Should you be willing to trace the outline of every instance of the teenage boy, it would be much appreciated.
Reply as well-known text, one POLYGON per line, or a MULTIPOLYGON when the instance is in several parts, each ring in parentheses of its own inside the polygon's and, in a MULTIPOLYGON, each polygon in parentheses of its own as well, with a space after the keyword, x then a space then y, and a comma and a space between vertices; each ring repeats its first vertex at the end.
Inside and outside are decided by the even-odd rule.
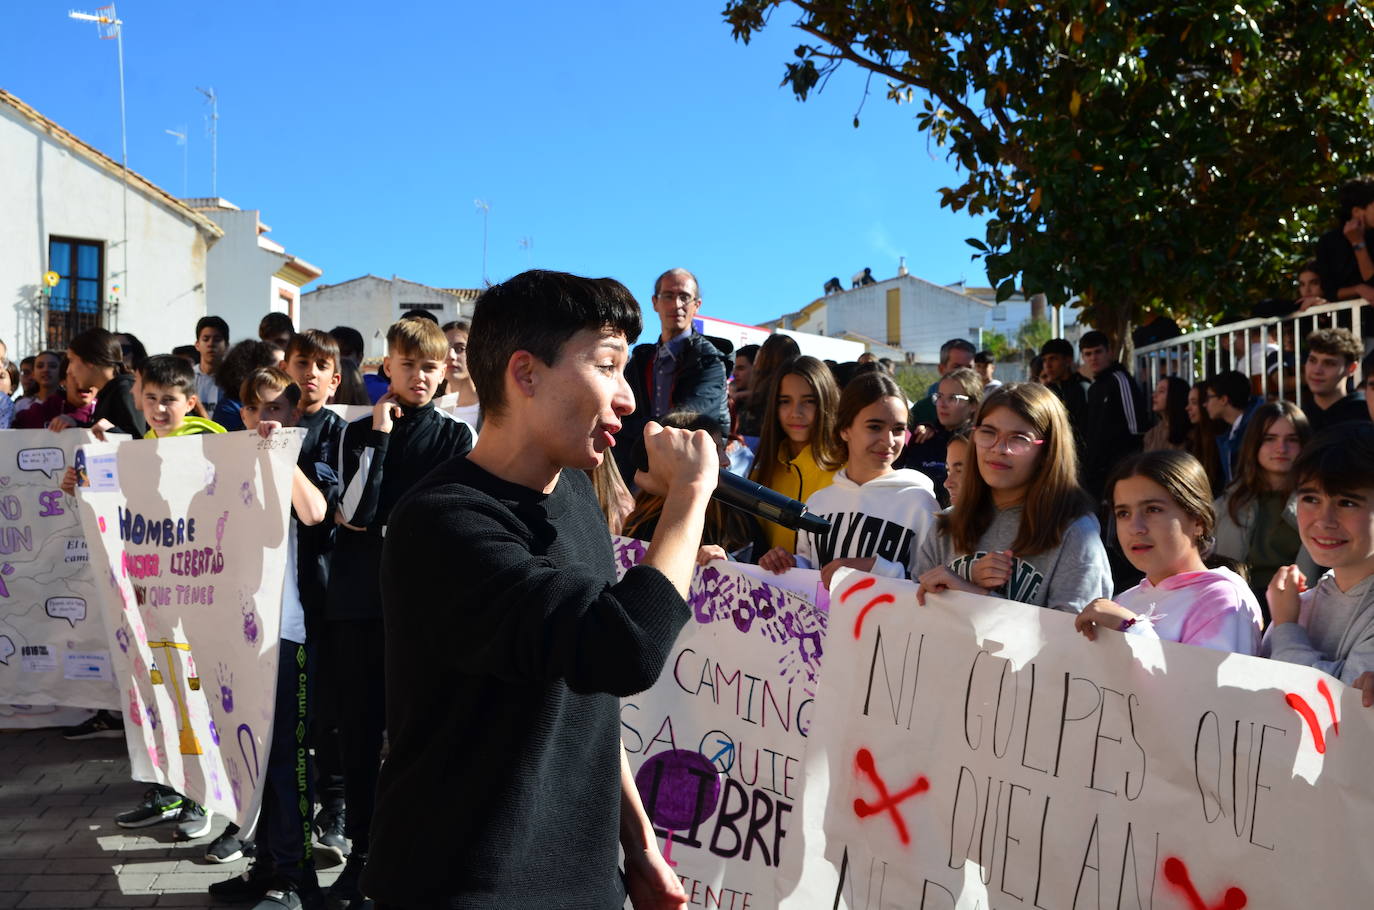
POLYGON ((226 432, 221 425, 193 413, 199 398, 196 392, 197 378, 193 369, 183 360, 173 355, 155 355, 148 358, 139 372, 139 403, 148 427, 144 439, 226 432))
POLYGON ((1102 497, 1108 475, 1118 462, 1142 449, 1143 435, 1149 423, 1149 412, 1143 391, 1123 365, 1113 356, 1109 338, 1105 333, 1094 330, 1085 333, 1080 340, 1080 354, 1083 365, 1092 382, 1087 391, 1084 417, 1082 485, 1094 497, 1102 497))
POLYGON ((1053 338, 1042 344, 1040 352, 1045 383, 1060 399, 1068 412, 1080 451, 1082 450, 1083 418, 1087 403, 1086 390, 1090 382, 1074 370, 1074 348, 1070 342, 1062 338, 1053 338))
POLYGON ((1262 401, 1252 394, 1250 381, 1244 373, 1229 369, 1205 380, 1202 402, 1209 418, 1227 424, 1228 430, 1216 437, 1227 485, 1236 475, 1240 448, 1250 417, 1262 401))
MULTIPOLYGON (((347 421, 325 406, 341 383, 342 356, 335 337, 316 329, 308 329, 294 336, 288 346, 283 367, 301 390, 297 426, 308 430, 297 465, 309 475, 337 482, 337 467, 347 421)), ((312 720, 310 737, 315 759, 315 795, 323 807, 314 822, 319 847, 334 853, 342 860, 347 851, 344 829, 345 797, 341 747, 338 732, 340 711, 344 710, 337 697, 337 687, 328 677, 317 671, 313 679, 312 720)), ((305 613, 312 660, 323 670, 318 658, 323 635, 330 562, 334 541, 334 522, 325 522, 298 536, 298 584, 305 613)), ((322 483, 331 511, 337 506, 338 490, 322 483)))
POLYGON ((271 311, 261 318, 258 328, 258 336, 261 341, 271 344, 283 353, 296 333, 292 319, 288 314, 277 311, 271 311))
MULTIPOLYGON (((403 319, 389 327, 383 364, 391 384, 375 406, 372 415, 351 423, 345 432, 338 472, 345 490, 336 512, 336 540, 328 586, 323 651, 325 669, 346 709, 341 716, 347 813, 344 826, 352 848, 343 872, 329 890, 335 902, 359 902, 358 880, 367 857, 386 717, 384 713, 382 591, 378 578, 392 507, 425 475, 452 456, 467 454, 472 449, 473 436, 469 426, 433 406, 432 400, 442 378, 450 344, 437 323, 422 319, 403 319)), ((413 571, 428 578, 436 569, 452 582, 449 559, 432 564, 414 564, 413 571)))
MULTIPOLYGON (((298 466, 292 484, 291 534, 283 591, 277 683, 271 742, 265 765, 265 786, 255 831, 257 850, 253 865, 239 876, 209 885, 210 896, 231 901, 257 901, 254 910, 298 910, 305 906, 317 906, 323 901, 315 873, 310 833, 310 813, 313 800, 306 766, 305 741, 311 665, 305 644, 307 636, 305 612, 297 579, 303 552, 303 533, 327 518, 327 491, 333 484, 334 474, 326 465, 327 477, 308 473, 298 466)), ((279 427, 296 425, 301 389, 279 368, 259 368, 244 380, 240 397, 245 428, 268 438, 279 427)))
POLYGON ((1347 380, 1355 374, 1363 354, 1363 345, 1348 329, 1331 328, 1314 331, 1307 338, 1305 343, 1308 353, 1304 364, 1303 379, 1309 394, 1302 406, 1314 433, 1334 424, 1349 420, 1365 420, 1367 416, 1366 404, 1356 392, 1347 393, 1347 380))
MULTIPOLYGON (((1305 580, 1295 565, 1282 567, 1271 582, 1267 593, 1272 621, 1261 646, 1263 656, 1314 667, 1355 686, 1369 681, 1359 679, 1374 668, 1374 423, 1348 423, 1321 431, 1303 450, 1292 467, 1296 485, 1298 527, 1302 542, 1316 563, 1330 570, 1318 580, 1305 580)), ((1366 687, 1365 706, 1370 704, 1370 691, 1366 687)))
MULTIPOLYGON (((989 392, 1001 386, 1002 382, 993 378, 996 366, 996 357, 991 351, 982 350, 975 355, 973 368, 983 381, 984 392, 989 392)), ((892 374, 890 367, 887 371, 892 374)))
POLYGON ((689 613, 685 601, 710 493, 719 470, 719 451, 709 435, 647 425, 644 436, 652 472, 635 477, 642 488, 664 497, 663 511, 644 559, 617 583, 613 549, 587 472, 598 467, 612 446, 632 443, 614 436, 635 404, 623 370, 640 327, 639 308, 623 284, 535 270, 487 290, 476 305, 471 369, 485 410, 485 427, 470 457, 454 458, 424 479, 394 514, 381 563, 387 634, 387 711, 390 751, 380 784, 372 856, 362 882, 379 907, 621 907, 625 896, 618 866, 618 845, 626 851, 626 882, 635 906, 685 906, 686 894, 661 855, 619 742, 619 697, 644 690, 656 680, 689 613))
POLYGON ((196 393, 207 414, 212 413, 219 400, 219 390, 214 375, 228 348, 229 328, 225 320, 217 316, 206 316, 197 321, 195 349, 199 357, 194 367, 196 393))

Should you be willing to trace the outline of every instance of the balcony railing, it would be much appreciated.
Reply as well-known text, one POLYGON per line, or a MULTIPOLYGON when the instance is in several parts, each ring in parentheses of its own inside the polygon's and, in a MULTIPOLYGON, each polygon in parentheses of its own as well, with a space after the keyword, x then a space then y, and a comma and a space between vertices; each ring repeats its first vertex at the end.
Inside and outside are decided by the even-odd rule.
POLYGON ((1361 338, 1361 326, 1364 304, 1362 299, 1324 304, 1276 318, 1254 318, 1198 330, 1160 342, 1135 349, 1135 375, 1152 389, 1159 379, 1170 375, 1177 376, 1192 384, 1224 370, 1238 369, 1250 376, 1255 393, 1268 398, 1281 398, 1301 404, 1306 391, 1302 381, 1302 365, 1306 356, 1304 346, 1307 336, 1318 328, 1345 327, 1361 338))

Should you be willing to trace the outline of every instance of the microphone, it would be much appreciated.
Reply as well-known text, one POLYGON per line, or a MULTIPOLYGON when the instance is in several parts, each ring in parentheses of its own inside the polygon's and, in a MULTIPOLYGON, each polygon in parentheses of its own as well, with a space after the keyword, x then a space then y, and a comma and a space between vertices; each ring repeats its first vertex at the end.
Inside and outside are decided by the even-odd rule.
MULTIPOLYGON (((825 534, 831 530, 831 523, 826 519, 809 512, 804 503, 785 496, 771 489, 722 469, 719 473, 717 486, 712 493, 712 499, 751 515, 770 521, 792 530, 803 530, 815 534, 825 534)), ((633 462, 637 471, 649 472, 648 453, 641 436, 634 444, 633 462)))

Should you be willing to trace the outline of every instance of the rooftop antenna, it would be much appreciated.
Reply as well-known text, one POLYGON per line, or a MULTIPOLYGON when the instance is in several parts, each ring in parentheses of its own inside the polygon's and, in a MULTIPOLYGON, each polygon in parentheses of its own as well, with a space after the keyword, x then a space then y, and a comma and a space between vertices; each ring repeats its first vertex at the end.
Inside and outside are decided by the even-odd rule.
MULTIPOLYGON (((127 138, 122 30, 123 23, 117 16, 115 6, 111 4, 98 8, 94 14, 70 9, 68 16, 73 20, 97 22, 99 37, 103 40, 113 39, 117 42, 119 77, 121 133, 121 161, 123 184, 123 239, 121 244, 123 255, 123 269, 121 280, 124 294, 128 294, 128 189, 127 138)), ((114 327, 117 327, 118 302, 112 300, 115 320, 114 327)))
POLYGON ((183 170, 182 193, 184 199, 187 195, 188 167, 188 151, 189 147, 187 126, 183 125, 178 130, 164 129, 165 133, 174 137, 177 139, 177 145, 183 148, 183 170))
POLYGON ((519 247, 527 252, 527 268, 532 268, 532 251, 534 243, 533 237, 527 236, 520 238, 519 247))
POLYGON ((475 199, 474 203, 476 210, 482 214, 483 220, 483 242, 482 273, 484 285, 488 287, 490 286, 487 270, 488 225, 490 206, 487 202, 481 199, 475 199))
POLYGON ((217 124, 218 118, 217 95, 213 87, 207 88, 197 87, 197 91, 204 95, 211 108, 211 112, 208 123, 208 128, 212 149, 212 197, 218 198, 217 185, 217 124))

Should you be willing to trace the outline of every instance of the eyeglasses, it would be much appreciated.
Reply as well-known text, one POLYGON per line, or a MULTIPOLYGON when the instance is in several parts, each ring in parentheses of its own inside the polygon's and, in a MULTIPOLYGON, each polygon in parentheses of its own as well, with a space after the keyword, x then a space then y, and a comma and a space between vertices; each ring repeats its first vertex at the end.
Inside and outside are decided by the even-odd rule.
POLYGON ((1025 433, 1013 432, 1004 434, 989 425, 980 425, 973 430, 972 437, 977 447, 985 449, 992 449, 1004 444, 1008 453, 1012 455, 1023 455, 1029 452, 1036 446, 1043 445, 1046 440, 1037 438, 1025 433))
POLYGON ((661 292, 655 295, 656 298, 665 302, 676 302, 684 304, 689 304, 698 299, 695 295, 684 292, 661 292))
POLYGON ((970 396, 962 394, 944 394, 937 392, 931 394, 930 400, 938 405, 942 401, 947 401, 953 403, 963 402, 966 403, 972 403, 975 399, 970 396))

